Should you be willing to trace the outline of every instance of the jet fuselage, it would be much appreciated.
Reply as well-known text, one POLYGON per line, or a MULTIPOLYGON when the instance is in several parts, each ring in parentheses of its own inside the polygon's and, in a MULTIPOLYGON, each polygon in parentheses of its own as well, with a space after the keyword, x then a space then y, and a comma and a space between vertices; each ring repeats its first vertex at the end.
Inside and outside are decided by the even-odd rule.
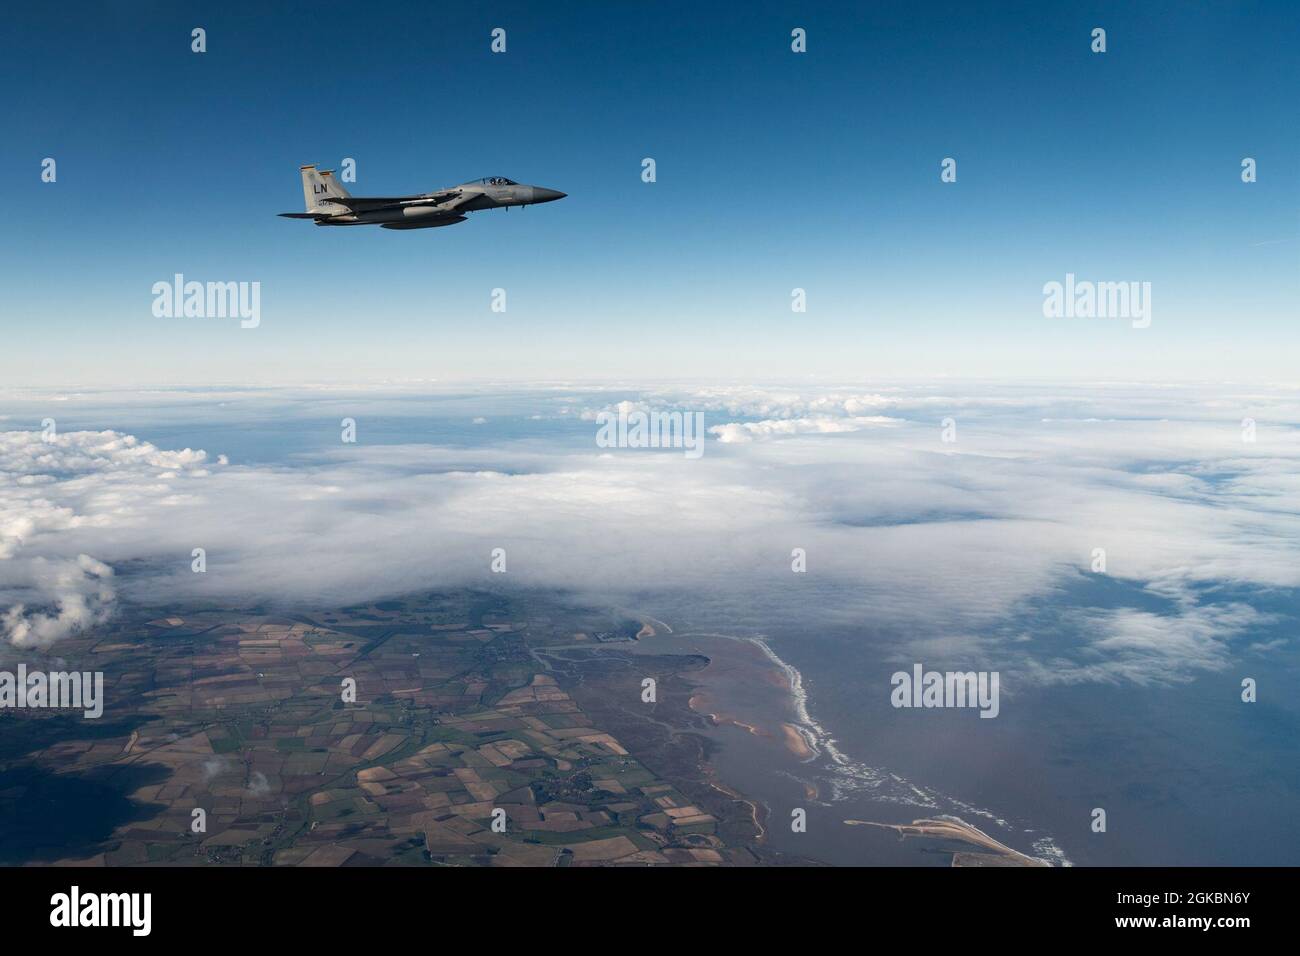
POLYGON ((279 214, 289 218, 313 219, 317 225, 360 225, 373 224, 392 229, 432 228, 464 221, 470 212, 543 203, 565 198, 565 193, 543 187, 517 183, 503 177, 487 177, 436 192, 403 197, 352 197, 333 177, 332 171, 317 171, 314 166, 303 166, 301 170, 307 212, 279 214))

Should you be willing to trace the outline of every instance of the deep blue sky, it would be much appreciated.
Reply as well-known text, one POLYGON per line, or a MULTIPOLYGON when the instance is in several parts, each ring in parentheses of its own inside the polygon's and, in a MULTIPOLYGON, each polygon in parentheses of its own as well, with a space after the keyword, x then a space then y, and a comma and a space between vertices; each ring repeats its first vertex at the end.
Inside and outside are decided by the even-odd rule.
POLYGON ((0 383, 223 382, 430 377, 763 377, 915 375, 1294 378, 1300 250, 1298 7, 1291 3, 742 4, 208 4, 116 2, 9 10, 0 45, 5 65, 0 383), (357 195, 404 195, 494 174, 565 190, 566 201, 433 230, 323 229, 274 215, 303 209, 297 165, 337 166, 344 156, 358 161, 357 195), (225 320, 153 318, 150 285, 179 271, 192 279, 262 282, 262 328, 246 331, 225 320), (1072 272, 1089 279, 1151 281, 1153 324, 1042 318, 1042 285, 1072 272), (1241 157, 1259 161, 1259 183, 1240 183, 1241 157), (190 53, 192 27, 208 29, 208 53, 190 53), (940 184, 939 162, 957 158, 958 183, 940 184), (809 53, 790 52, 790 30, 807 28, 809 53), (790 289, 807 288, 809 312, 790 312, 790 289), (489 32, 508 30, 508 53, 491 55, 489 32), (40 183, 40 160, 58 160, 58 183, 40 183), (509 312, 489 311, 492 288, 507 288, 509 312), (658 183, 640 182, 642 157, 658 160, 658 183), (1089 32, 1106 28, 1109 52, 1092 54, 1089 32))

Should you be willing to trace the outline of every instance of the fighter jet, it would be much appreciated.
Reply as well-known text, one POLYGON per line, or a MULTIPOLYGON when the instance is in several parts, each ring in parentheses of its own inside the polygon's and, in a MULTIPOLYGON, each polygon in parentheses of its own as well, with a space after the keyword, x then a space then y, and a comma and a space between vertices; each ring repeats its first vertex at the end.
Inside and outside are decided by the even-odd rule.
POLYGON ((315 165, 300 166, 306 209, 304 213, 280 213, 281 217, 314 220, 317 226, 377 224, 386 229, 417 229, 444 226, 465 221, 468 212, 542 203, 565 198, 565 193, 542 187, 520 184, 504 177, 487 177, 436 192, 400 197, 352 197, 337 181, 330 170, 318 171, 315 165))

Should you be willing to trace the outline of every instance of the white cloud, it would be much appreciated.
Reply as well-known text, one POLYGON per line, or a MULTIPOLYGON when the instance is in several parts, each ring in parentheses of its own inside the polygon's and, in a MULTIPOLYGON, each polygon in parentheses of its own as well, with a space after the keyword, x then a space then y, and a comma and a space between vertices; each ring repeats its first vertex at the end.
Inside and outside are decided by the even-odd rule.
POLYGON ((106 621, 112 612, 115 595, 112 585, 113 571, 107 565, 81 553, 72 561, 54 561, 38 558, 26 565, 31 574, 30 588, 45 603, 53 604, 57 609, 52 613, 28 612, 26 605, 20 601, 13 603, 0 616, 0 635, 17 647, 47 647, 70 634, 106 621))
POLYGON ((900 420, 882 416, 863 416, 841 417, 819 416, 787 419, 770 419, 753 422, 741 422, 709 427, 708 432, 717 436, 719 441, 725 443, 739 443, 800 434, 830 434, 854 432, 867 427, 897 424, 900 420))
POLYGON ((1017 644, 1025 672, 1041 680, 1159 680, 1226 665, 1237 642, 1261 644, 1258 631, 1270 621, 1240 597, 1215 598, 1206 587, 1299 588, 1300 436, 1285 423, 1297 408, 1291 392, 1254 392, 1235 403, 1221 394, 1130 387, 1066 391, 891 389, 663 389, 654 395, 557 387, 494 404, 489 419, 531 421, 540 406, 557 423, 559 408, 692 408, 710 404, 730 417, 699 461, 635 450, 601 450, 580 438, 587 425, 569 415, 572 443, 499 442, 466 449, 416 444, 347 446, 289 464, 233 465, 194 450, 166 451, 117 432, 65 432, 52 447, 33 432, 0 433, 0 591, 10 639, 51 639, 103 616, 116 588, 126 599, 164 603, 195 598, 297 602, 346 602, 459 585, 556 587, 614 601, 655 593, 728 614, 877 630, 886 625, 912 646, 952 655, 1005 654, 1007 622, 1036 601, 1049 601, 1086 576, 1093 547, 1106 548, 1109 577, 1169 604, 1161 613, 1137 605, 1086 609, 1081 618, 1082 641, 1068 657, 1017 644), (80 554, 133 571, 112 584, 78 564, 80 554), (795 546, 808 550, 809 573, 794 592, 788 557, 795 546), (509 581, 487 571, 493 547, 509 551, 509 581), (1256 444, 1239 440, 1244 407, 1261 423, 1256 444), (941 443, 939 420, 950 413, 958 419, 958 443, 941 443), (189 555, 195 546, 207 549, 208 573, 192 574, 189 555))

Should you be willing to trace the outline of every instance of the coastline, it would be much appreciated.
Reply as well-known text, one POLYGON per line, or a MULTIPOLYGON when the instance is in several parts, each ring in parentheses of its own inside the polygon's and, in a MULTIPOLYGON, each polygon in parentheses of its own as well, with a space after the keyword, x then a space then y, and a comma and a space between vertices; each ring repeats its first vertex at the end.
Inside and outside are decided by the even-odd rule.
MULTIPOLYGON (((733 635, 711 631, 671 631, 673 644, 686 644, 710 661, 705 667, 686 676, 690 683, 689 708, 709 721, 724 748, 741 742, 727 735, 738 730, 757 745, 756 754, 768 759, 768 772, 795 782, 804 798, 821 810, 875 804, 874 816, 895 816, 910 809, 911 815, 900 822, 849 821, 839 815, 838 826, 870 825, 894 830, 901 835, 974 844, 987 852, 967 857, 995 856, 1019 866, 1071 866, 1070 860, 1055 841, 1039 829, 1015 825, 999 814, 847 755, 832 732, 815 718, 806 680, 800 670, 779 655, 766 637, 733 635), (1002 831, 998 840, 969 822, 969 818, 979 818, 1002 831), (1003 840, 1024 845, 1019 851, 1003 840)), ((777 816, 774 804, 781 802, 756 787, 752 779, 744 785, 719 764, 721 755, 711 758, 708 772, 724 792, 755 807, 762 806, 765 821, 777 816)), ((637 641, 646 653, 664 648, 668 640, 637 641)), ((955 863, 958 851, 951 851, 955 865, 981 865, 979 860, 955 863)), ((763 838, 778 836, 765 826, 763 838)))

